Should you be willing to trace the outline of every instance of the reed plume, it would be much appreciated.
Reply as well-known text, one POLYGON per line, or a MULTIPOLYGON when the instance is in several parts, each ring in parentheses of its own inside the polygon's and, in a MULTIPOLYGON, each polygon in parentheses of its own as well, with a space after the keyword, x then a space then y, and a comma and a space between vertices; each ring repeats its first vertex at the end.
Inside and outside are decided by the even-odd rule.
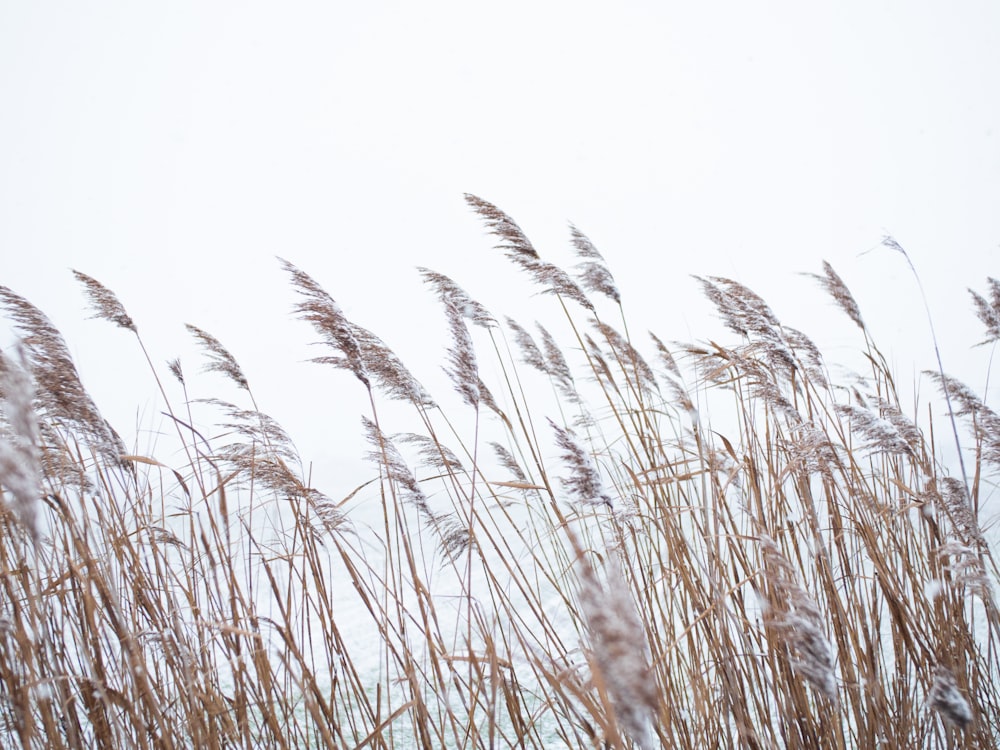
POLYGON ((569 403, 580 404, 581 399, 576 387, 572 371, 554 337, 542 324, 536 322, 536 327, 540 335, 544 352, 543 362, 544 370, 550 377, 561 395, 569 403))
POLYGON ((834 704, 838 703, 838 690, 835 672, 836 658, 830 641, 824 632, 824 619, 814 599, 798 582, 792 565, 773 540, 763 535, 759 539, 763 565, 763 574, 770 593, 765 614, 768 623, 780 636, 774 647, 787 649, 793 670, 808 681, 816 690, 834 704))
POLYGON ((168 370, 182 386, 185 385, 185 381, 181 363, 179 358, 175 358, 167 362, 168 370))
POLYGON ((39 445, 40 437, 34 406, 34 390, 23 349, 17 348, 17 361, 0 350, 0 410, 6 429, 0 430, 0 486, 8 491, 14 500, 9 503, 11 509, 32 540, 37 542, 40 533, 39 520, 39 505, 41 501, 41 482, 42 470, 39 445))
POLYGON ((322 362, 348 370, 370 390, 371 384, 363 360, 360 346, 355 336, 354 327, 334 300, 313 278, 287 261, 279 258, 280 263, 285 271, 291 276, 293 288, 304 298, 295 305, 294 310, 300 318, 311 324, 314 330, 321 336, 322 342, 341 355, 334 357, 321 358, 322 362))
MULTIPOLYGON (((383 432, 375 422, 363 417, 362 422, 371 450, 367 457, 382 469, 386 478, 400 495, 401 500, 415 509, 426 524, 438 537, 441 549, 448 559, 455 560, 469 548, 471 541, 468 528, 457 520, 452 514, 440 513, 433 510, 419 482, 395 444, 395 440, 383 432)), ((413 442, 410 438, 404 437, 404 441, 413 442)))
POLYGON ((122 304, 114 293, 95 279, 74 269, 72 274, 82 285, 95 311, 95 317, 101 318, 132 332, 137 334, 137 329, 132 318, 128 314, 122 304))
POLYGON ((434 522, 437 516, 430 507, 426 496, 408 465, 390 437, 384 434, 377 424, 366 417, 362 417, 362 424, 371 449, 368 455, 369 460, 382 468, 385 472, 387 479, 401 490, 403 499, 419 511, 426 520, 434 522))
POLYGON ((934 671, 931 689, 928 696, 928 705, 938 712, 945 722, 961 730, 966 728, 972 720, 972 711, 968 702, 959 690, 954 674, 946 666, 938 665, 934 671))
MULTIPOLYGON (((35 410, 43 420, 53 425, 64 425, 79 432, 88 445, 115 463, 126 451, 120 437, 103 417, 82 383, 68 348, 59 332, 43 312, 6 287, 0 286, 0 305, 6 312, 24 348, 26 362, 35 384, 35 410)), ((48 428, 43 424, 40 428, 44 437, 48 428)))
MULTIPOLYGON (((364 370, 388 398, 407 402, 425 408, 433 408, 437 406, 430 394, 389 347, 374 333, 356 324, 349 323, 350 331, 359 348, 359 353, 364 370)), ((328 361, 323 358, 317 358, 312 361, 321 362, 328 361)))
POLYGON ((452 343, 448 349, 448 366, 444 368, 456 390, 467 404, 475 409, 479 406, 482 382, 480 378, 475 348, 462 312, 456 304, 449 300, 444 303, 452 343))
POLYGON ((570 471, 568 478, 562 478, 562 483, 574 500, 584 506, 604 505, 613 510, 615 506, 613 500, 606 490, 600 474, 588 451, 583 447, 571 430, 560 427, 550 419, 549 424, 556 436, 556 444, 562 452, 561 458, 570 471))
POLYGON ((520 228, 509 216, 492 204, 471 194, 466 194, 466 201, 485 222, 491 233, 500 238, 497 248, 504 250, 509 259, 528 273, 538 285, 544 287, 544 293, 551 294, 575 301, 586 309, 593 311, 593 305, 581 287, 562 269, 541 259, 534 247, 520 228))
POLYGON ((807 274, 818 281, 825 290, 856 325, 862 330, 866 329, 858 304, 847 286, 828 261, 823 261, 824 275, 812 274, 807 274))
POLYGON ((973 301, 977 315, 986 328, 987 337, 981 344, 993 343, 1000 340, 1000 280, 990 277, 987 281, 990 296, 989 300, 971 289, 969 291, 973 301))
POLYGON ((508 317, 505 322, 514 335, 514 341, 520 350, 522 361, 540 372, 544 374, 551 374, 548 359, 544 356, 531 334, 513 319, 508 317))
POLYGON ((488 329, 496 327, 496 320, 484 306, 469 296, 467 292, 447 276, 419 266, 418 271, 423 278, 425 284, 430 285, 442 303, 451 304, 467 319, 477 326, 488 329))
MULTIPOLYGON (((236 359, 221 343, 218 339, 201 329, 191 324, 185 324, 186 328, 195 338, 208 356, 209 361, 204 368, 204 372, 218 372, 232 381, 240 388, 249 391, 249 383, 236 359)), ((172 373, 183 383, 179 362, 175 362, 170 367, 172 373)))
POLYGON ((581 286, 586 290, 604 295, 620 305, 621 295, 613 276, 607 266, 603 257, 588 237, 571 224, 570 228, 572 244, 582 262, 577 264, 581 286))
POLYGON ((597 679, 607 692, 617 719, 637 748, 654 748, 653 733, 659 711, 659 694, 654 674, 649 665, 649 652, 645 630, 629 588, 613 556, 608 567, 607 584, 602 586, 589 562, 581 560, 576 564, 580 579, 580 609, 587 628, 597 679))
POLYGON ((911 425, 903 423, 899 426, 886 416, 887 412, 883 409, 883 414, 878 414, 871 410, 850 404, 838 404, 835 408, 838 414, 848 418, 852 431, 867 441, 862 447, 863 450, 875 450, 896 453, 913 454, 912 444, 900 431, 900 427, 907 431, 907 435, 912 438, 912 432, 906 429, 911 425))
POLYGON ((937 382, 941 390, 950 401, 957 405, 953 415, 970 417, 974 434, 983 441, 983 459, 1000 467, 1000 416, 991 408, 969 387, 955 378, 939 371, 926 371, 924 373, 937 382))

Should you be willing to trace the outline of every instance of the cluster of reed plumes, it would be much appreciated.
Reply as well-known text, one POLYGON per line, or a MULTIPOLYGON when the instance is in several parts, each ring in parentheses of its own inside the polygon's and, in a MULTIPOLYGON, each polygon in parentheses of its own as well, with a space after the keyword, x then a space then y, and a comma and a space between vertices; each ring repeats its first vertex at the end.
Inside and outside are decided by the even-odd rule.
MULTIPOLYGON (((31 748, 323 748, 994 747, 1000 740, 1000 620, 994 596, 997 568, 984 528, 1000 456, 1000 417, 968 387, 935 369, 943 405, 931 414, 953 414, 966 449, 962 466, 943 467, 928 435, 953 434, 949 421, 922 425, 903 409, 890 371, 847 287, 829 265, 816 279, 854 323, 869 370, 845 383, 833 381, 820 352, 805 334, 782 324, 762 298, 734 280, 710 277, 697 280, 732 333, 733 343, 671 344, 629 333, 613 277, 593 244, 574 227, 570 239, 580 262, 571 273, 542 259, 519 227, 497 207, 471 195, 466 198, 508 257, 551 299, 564 343, 547 328, 497 318, 450 278, 428 269, 419 272, 443 307, 450 340, 444 367, 455 392, 433 396, 379 337, 352 321, 313 276, 282 260, 297 296, 295 314, 315 330, 339 393, 351 388, 362 400, 372 482, 328 495, 312 486, 289 435, 257 406, 247 375, 217 338, 189 325, 210 369, 231 381, 234 402, 189 397, 189 376, 176 359, 162 371, 147 354, 176 448, 131 452, 89 396, 59 333, 32 303, 0 286, 0 303, 20 342, 0 357, 0 486, 0 746, 31 748)), ((76 274, 97 315, 126 330, 146 353, 138 327, 115 295, 95 279, 76 274)), ((992 279, 986 296, 972 295, 989 342, 1000 340, 1000 283, 992 279)))

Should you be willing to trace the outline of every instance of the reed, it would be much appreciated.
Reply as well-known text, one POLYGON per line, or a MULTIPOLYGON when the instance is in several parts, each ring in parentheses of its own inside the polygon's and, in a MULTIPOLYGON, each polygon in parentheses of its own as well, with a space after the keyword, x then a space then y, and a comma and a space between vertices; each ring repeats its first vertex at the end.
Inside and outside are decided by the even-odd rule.
MULTIPOLYGON (((906 412, 891 371, 847 286, 828 263, 814 278, 857 328, 868 371, 839 381, 810 337, 782 323, 764 300, 736 280, 707 276, 696 280, 729 331, 730 340, 666 345, 660 337, 633 339, 615 278, 591 240, 571 226, 570 245, 580 261, 570 272, 544 260, 512 217, 477 196, 466 196, 470 207, 532 287, 551 297, 552 319, 531 326, 492 312, 444 274, 419 268, 420 277, 441 305, 450 344, 441 361, 453 393, 430 393, 379 336, 355 323, 316 279, 288 261, 279 262, 298 298, 293 313, 313 330, 332 383, 361 396, 369 482, 329 494, 315 487, 289 434, 261 408, 239 360, 212 334, 188 324, 208 371, 225 377, 234 393, 226 399, 188 393, 201 385, 175 361, 155 365, 136 324, 114 292, 76 271, 95 316, 122 328, 147 357, 176 445, 132 453, 87 392, 59 331, 31 302, 0 286, 0 305, 20 343, 0 356, 0 746, 31 748, 654 748, 980 748, 1000 745, 1000 620, 994 594, 998 573, 988 522, 996 513, 995 481, 1000 462, 1000 416, 973 390, 937 367, 928 374, 964 431, 967 478, 935 453, 933 411, 906 412)), ((1000 340, 1000 281, 971 296, 988 345, 1000 340)))

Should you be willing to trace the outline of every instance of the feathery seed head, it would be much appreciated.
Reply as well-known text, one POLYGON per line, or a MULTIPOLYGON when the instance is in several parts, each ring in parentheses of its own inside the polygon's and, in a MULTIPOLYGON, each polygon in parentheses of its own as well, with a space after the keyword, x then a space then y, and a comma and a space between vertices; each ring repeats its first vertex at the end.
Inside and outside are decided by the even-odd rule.
POLYGON ((544 374, 550 374, 548 361, 539 348, 530 334, 512 318, 506 317, 506 323, 514 335, 515 342, 521 351, 522 361, 544 374))
POLYGON ((849 289, 842 279, 835 271, 829 262, 823 261, 824 276, 812 274, 807 274, 816 279, 833 299, 856 325, 864 331, 865 325, 859 307, 849 289))
POLYGON ((983 345, 1000 340, 1000 308, 996 308, 989 303, 986 299, 974 291, 970 289, 970 295, 972 296, 977 316, 986 327, 987 338, 979 344, 983 345))
POLYGON ((515 458, 507 448, 496 442, 491 442, 490 444, 494 451, 500 464, 510 472, 517 481, 524 483, 528 481, 527 477, 515 458))
POLYGON ((351 334, 357 345, 364 370, 377 384, 389 398, 408 402, 426 408, 436 407, 434 400, 398 357, 380 338, 370 331, 353 323, 348 323, 351 334))
POLYGON ((460 311, 463 316, 474 324, 484 328, 492 328, 496 326, 496 320, 485 307, 471 297, 449 277, 422 267, 418 267, 418 271, 423 278, 425 283, 432 287, 443 304, 451 303, 460 311))
MULTIPOLYGON (((204 368, 204 372, 218 372, 233 381, 238 387, 249 391, 248 381, 238 363, 232 355, 221 343, 218 339, 201 329, 191 324, 185 324, 186 328, 197 340, 207 354, 209 361, 204 368)), ((175 374, 183 384, 183 379, 179 374, 179 362, 175 374)))
POLYGON ((577 564, 580 580, 580 605, 587 629, 594 660, 619 722, 636 745, 641 748, 653 748, 652 729, 656 722, 659 709, 659 699, 655 676, 650 668, 648 640, 630 589, 615 558, 611 558, 607 584, 602 586, 589 562, 582 558, 577 564))
POLYGON ((572 243, 576 250, 577 254, 584 261, 576 265, 579 272, 582 287, 587 290, 605 295, 617 303, 621 303, 621 296, 614 279, 603 258, 589 238, 570 224, 572 243))
POLYGON ((481 381, 478 372, 478 364, 472 339, 461 312, 451 300, 445 302, 445 306, 452 343, 448 351, 449 366, 444 369, 456 389, 466 403, 474 408, 478 408, 481 396, 479 385, 481 381))
POLYGON ((838 404, 835 408, 837 413, 847 418, 850 422, 851 430, 868 441, 862 448, 866 450, 878 450, 894 453, 913 455, 913 449, 908 441, 901 434, 894 421, 865 408, 858 407, 851 404, 838 404))
POLYGON ((178 381, 183 386, 185 383, 183 372, 179 358, 175 358, 168 361, 167 365, 170 372, 178 381))
POLYGON ((781 633, 792 657, 792 668, 835 705, 839 700, 835 672, 836 659, 832 645, 823 630, 823 620, 818 606, 815 601, 799 583, 792 565, 780 550, 775 542, 767 536, 759 538, 763 562, 763 576, 771 591, 766 619, 768 625, 781 633))
POLYGON ((952 671, 942 665, 938 665, 935 669, 932 684, 927 700, 929 706, 940 714, 944 721, 960 730, 964 730, 972 721, 972 711, 968 702, 959 690, 957 681, 952 671))
POLYGON ((7 489, 13 497, 11 508, 16 518, 28 532, 33 541, 37 541, 40 532, 37 513, 41 495, 40 483, 42 474, 39 443, 39 427, 33 405, 34 399, 34 388, 28 368, 25 352, 19 348, 18 355, 20 362, 15 362, 0 350, 0 409, 9 429, 9 435, 0 434, 0 487, 7 489))
POLYGON ((89 276, 73 269, 72 273, 76 279, 83 284, 86 293, 92 305, 96 312, 95 316, 109 321, 118 326, 137 333, 136 327, 132 319, 127 313, 115 294, 101 283, 89 276))
POLYGON ((602 504, 613 510, 614 506, 611 498, 606 491, 599 472, 589 454, 577 440, 571 431, 560 427, 549 418, 549 423, 556 436, 556 441, 562 452, 562 459, 571 471, 569 478, 561 480, 563 484, 574 498, 583 505, 595 505, 602 504))
POLYGON ((29 302, 6 287, 0 286, 0 305, 7 313, 24 348, 26 364, 34 380, 37 412, 43 421, 40 426, 44 431, 44 422, 49 421, 70 426, 78 430, 87 443, 115 465, 126 451, 121 439, 103 417, 82 383, 65 341, 46 315, 29 302))
POLYGON ((293 288, 304 298, 293 307, 300 318, 312 324, 314 328, 320 335, 324 343, 342 354, 342 358, 324 360, 334 365, 350 371, 370 390, 371 385, 354 332, 352 325, 333 298, 310 276, 287 261, 279 258, 282 267, 291 275, 293 288))
POLYGON ((562 269, 541 259, 531 243, 517 224, 506 214, 492 204, 473 195, 465 194, 466 201, 485 221, 491 233, 502 239, 496 248, 504 250, 508 258, 530 274, 535 282, 545 288, 543 293, 552 294, 574 300, 584 308, 593 311, 593 305, 579 285, 562 269))
POLYGON ((428 519, 434 519, 435 515, 427 504, 427 498, 407 464, 390 437, 381 430, 376 423, 366 417, 361 418, 368 442, 373 447, 368 457, 385 471, 386 477, 403 491, 404 499, 409 502, 428 519))
POLYGON ((466 202, 484 220, 491 233, 500 239, 500 243, 497 247, 507 252, 509 256, 519 255, 531 258, 538 258, 538 254, 524 233, 512 218, 491 203, 471 194, 466 193, 465 198, 466 202))

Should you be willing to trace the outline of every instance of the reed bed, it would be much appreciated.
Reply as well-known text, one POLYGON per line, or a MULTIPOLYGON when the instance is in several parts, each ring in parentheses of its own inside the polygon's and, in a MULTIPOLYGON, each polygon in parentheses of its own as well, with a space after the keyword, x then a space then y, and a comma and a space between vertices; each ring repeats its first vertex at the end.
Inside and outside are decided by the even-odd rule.
MULTIPOLYGON (((371 482, 329 494, 313 486, 289 434, 261 408, 237 359, 210 333, 189 325, 208 369, 229 379, 231 400, 189 395, 190 378, 178 360, 150 366, 177 449, 131 452, 88 394, 59 331, 27 300, 0 286, 0 304, 20 343, 0 355, 0 590, 0 746, 29 748, 712 748, 985 748, 1000 744, 1000 624, 994 591, 998 576, 987 524, 1000 457, 1000 417, 973 390, 934 366, 941 408, 907 414, 890 370, 847 287, 829 264, 813 278, 853 323, 868 370, 839 382, 808 336, 780 322, 764 300, 736 280, 697 278, 732 340, 668 345, 655 335, 632 337, 613 276, 597 248, 575 227, 569 237, 579 262, 570 272, 544 260, 512 218, 481 198, 466 198, 501 250, 552 303, 546 326, 496 316, 443 273, 421 268, 421 279, 440 302, 450 342, 442 363, 454 393, 431 394, 377 335, 353 322, 317 280, 290 262, 280 261, 296 295, 295 315, 314 332, 332 383, 359 400, 371 482), (935 446, 952 433, 967 446, 959 466, 945 466, 935 446)), ((113 292, 91 277, 75 274, 97 316, 123 329, 146 354, 138 327, 113 292)), ((972 300, 988 344, 1000 340, 1000 281, 972 300)))

